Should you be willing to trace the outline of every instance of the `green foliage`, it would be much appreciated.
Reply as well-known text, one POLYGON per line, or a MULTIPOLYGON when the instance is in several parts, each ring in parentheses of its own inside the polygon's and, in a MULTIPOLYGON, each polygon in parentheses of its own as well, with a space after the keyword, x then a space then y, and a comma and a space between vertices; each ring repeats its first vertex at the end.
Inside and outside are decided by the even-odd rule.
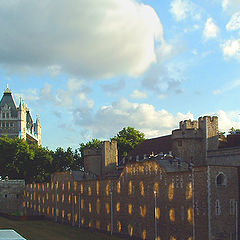
POLYGON ((126 127, 128 128, 123 128, 117 135, 112 138, 112 140, 116 140, 118 144, 119 158, 120 160, 123 157, 127 156, 128 152, 129 152, 134 149, 137 145, 141 143, 145 140, 144 133, 141 132, 131 127, 126 127))
POLYGON ((59 171, 74 170, 78 170, 81 164, 79 162, 80 155, 76 150, 74 154, 71 148, 68 148, 65 152, 65 150, 61 148, 57 148, 55 152, 43 147, 39 146, 35 144, 29 144, 24 140, 16 138, 9 138, 6 136, 2 136, 4 137, 0 137, 0 176, 4 177, 8 175, 10 179, 25 179, 26 183, 37 182, 42 182, 49 181, 52 173, 59 171))
POLYGON ((232 127, 229 131, 230 134, 240 134, 240 129, 236 129, 232 127))

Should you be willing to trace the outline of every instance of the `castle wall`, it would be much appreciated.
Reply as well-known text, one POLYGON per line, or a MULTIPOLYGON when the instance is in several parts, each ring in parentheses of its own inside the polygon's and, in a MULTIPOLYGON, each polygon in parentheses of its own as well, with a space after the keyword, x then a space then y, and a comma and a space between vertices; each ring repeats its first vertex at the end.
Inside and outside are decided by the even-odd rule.
POLYGON ((67 223, 79 227, 93 228, 135 237, 143 239, 154 239, 156 234, 159 239, 194 239, 198 240, 209 239, 209 231, 212 237, 220 237, 214 239, 229 239, 221 237, 223 233, 229 234, 235 231, 234 216, 229 216, 230 206, 229 202, 231 198, 238 201, 238 191, 236 182, 237 172, 236 168, 226 167, 202 167, 194 168, 193 172, 189 171, 185 172, 167 173, 156 163, 152 161, 127 165, 119 178, 112 179, 96 180, 74 181, 73 177, 68 173, 57 174, 52 178, 52 182, 41 184, 30 184, 26 186, 25 195, 25 204, 27 212, 35 215, 44 214, 50 219, 63 223, 67 223), (216 175, 222 172, 227 176, 228 182, 225 188, 216 186, 216 175), (220 202, 222 211, 219 216, 215 214, 215 207, 216 199, 221 199, 220 202), (155 232, 155 221, 156 219, 157 232, 155 232), (156 209, 155 206, 155 197, 156 199, 156 209))
POLYGON ((22 211, 23 207, 22 208, 23 196, 23 192, 25 188, 25 181, 23 180, 0 180, 0 212, 5 213, 11 213, 9 214, 15 213, 18 211, 22 211))

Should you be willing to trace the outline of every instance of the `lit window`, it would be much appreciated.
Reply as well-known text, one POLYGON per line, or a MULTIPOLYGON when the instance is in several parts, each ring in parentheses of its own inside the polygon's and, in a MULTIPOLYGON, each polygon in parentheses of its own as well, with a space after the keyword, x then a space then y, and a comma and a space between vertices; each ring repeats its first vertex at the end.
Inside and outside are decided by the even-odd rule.
POLYGON ((172 237, 171 235, 170 240, 177 240, 177 238, 173 236, 172 237))
POLYGON ((155 214, 156 217, 159 221, 160 217, 160 208, 156 208, 155 211, 156 211, 155 214))
POLYGON ((71 194, 69 194, 68 198, 68 202, 71 203, 71 194))
POLYGON ((132 209, 133 210, 132 204, 128 204, 128 212, 131 216, 132 213, 132 209))
POLYGON ((78 218, 78 214, 76 212, 74 216, 74 221, 77 222, 78 218))
POLYGON ((117 223, 117 226, 118 232, 121 232, 121 224, 119 220, 117 223))
POLYGON ((144 229, 142 233, 142 239, 145 240, 146 238, 146 230, 144 229))
POLYGON ((121 184, 119 180, 117 183, 117 193, 120 194, 121 190, 121 184))
POLYGON ((108 203, 106 203, 105 206, 107 214, 111 213, 110 212, 110 204, 108 203))
POLYGON ((84 207, 84 199, 81 199, 81 209, 85 208, 84 207))
POLYGON ((186 187, 186 200, 192 199, 193 192, 192 183, 191 182, 187 184, 186 187))
POLYGON ((131 195, 132 195, 132 181, 129 181, 128 188, 128 194, 131 195))
POLYGON ((139 184, 140 190, 141 195, 144 196, 144 185, 142 180, 139 184))
POLYGON ((64 187, 65 187, 63 182, 62 187, 62 191, 64 191, 64 187))
POLYGON ((68 181, 68 190, 72 189, 71 188, 71 183, 72 182, 68 181))
POLYGON ((97 214, 100 214, 100 207, 101 207, 100 203, 100 199, 97 199, 96 208, 97 214))
POLYGON ((64 203, 64 194, 62 194, 62 203, 64 203))
POLYGON ((109 233, 110 229, 110 224, 108 224, 107 226, 107 230, 109 233))
POLYGON ((119 212, 120 210, 120 203, 119 201, 116 205, 116 211, 119 212))
POLYGON ((68 213, 67 216, 68 221, 70 222, 71 218, 71 213, 68 213))
POLYGON ((133 228, 129 223, 128 227, 128 231, 130 238, 133 234, 133 228))
POLYGON ((91 196, 92 194, 91 187, 89 185, 88 190, 88 195, 91 196))
POLYGON ((173 208, 169 210, 169 218, 171 222, 175 222, 175 210, 173 208))
POLYGON ((92 226, 92 222, 90 221, 88 225, 90 229, 92 226))
POLYGON ((193 210, 191 206, 188 210, 188 217, 187 218, 189 223, 192 224, 193 222, 193 210))
POLYGON ((83 188, 83 184, 80 185, 80 191, 82 195, 84 190, 83 188))
POLYGON ((66 211, 62 210, 62 218, 66 217, 65 216, 65 212, 66 211))
POLYGON ((174 195, 174 183, 170 183, 172 184, 169 184, 168 193, 168 197, 170 201, 173 199, 174 195))
POLYGON ((74 199, 75 204, 77 204, 77 196, 75 194, 74 199))
POLYGON ((84 218, 81 219, 81 223, 83 226, 84 222, 84 218))
POLYGON ((110 187, 108 183, 106 186, 106 193, 107 197, 109 195, 109 191, 110 187))
POLYGON ((96 184, 96 190, 98 196, 99 194, 99 181, 97 181, 96 184))
POLYGON ((76 193, 77 189, 77 182, 74 182, 74 190, 76 193))
POLYGON ((89 203, 89 213, 93 212, 92 211, 91 203, 89 203))
POLYGON ((145 217, 146 216, 147 208, 146 210, 146 205, 142 206, 140 206, 140 213, 142 217, 145 217))
POLYGON ((153 191, 157 193, 158 195, 159 191, 159 183, 157 182, 154 183, 153 191))

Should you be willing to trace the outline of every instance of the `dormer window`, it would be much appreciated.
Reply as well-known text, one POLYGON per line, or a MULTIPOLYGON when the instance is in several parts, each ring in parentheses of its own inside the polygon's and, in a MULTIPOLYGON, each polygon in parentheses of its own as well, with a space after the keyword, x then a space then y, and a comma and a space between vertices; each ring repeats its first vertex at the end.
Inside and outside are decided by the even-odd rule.
POLYGON ((216 185, 219 186, 225 186, 226 184, 226 180, 227 182, 226 177, 223 173, 219 173, 216 178, 216 185))

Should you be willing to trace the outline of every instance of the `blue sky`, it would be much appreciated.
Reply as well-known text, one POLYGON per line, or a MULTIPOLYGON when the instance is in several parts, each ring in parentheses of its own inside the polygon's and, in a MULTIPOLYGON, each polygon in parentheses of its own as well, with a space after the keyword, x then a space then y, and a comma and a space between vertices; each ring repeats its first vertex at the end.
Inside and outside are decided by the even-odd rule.
POLYGON ((21 95, 30 108, 33 116, 40 115, 42 126, 42 145, 54 149, 59 146, 77 148, 81 142, 85 142, 93 138, 108 139, 116 134, 124 127, 131 126, 145 133, 148 138, 168 134, 178 126, 178 122, 185 119, 195 119, 206 114, 219 116, 219 130, 228 131, 232 126, 240 129, 240 108, 238 103, 240 84, 240 0, 213 0, 209 1, 173 0, 158 1, 154 0, 100 0, 96 1, 82 0, 11 0, 1 0, 0 5, 0 76, 2 93, 8 83, 14 95, 17 104, 21 95))

